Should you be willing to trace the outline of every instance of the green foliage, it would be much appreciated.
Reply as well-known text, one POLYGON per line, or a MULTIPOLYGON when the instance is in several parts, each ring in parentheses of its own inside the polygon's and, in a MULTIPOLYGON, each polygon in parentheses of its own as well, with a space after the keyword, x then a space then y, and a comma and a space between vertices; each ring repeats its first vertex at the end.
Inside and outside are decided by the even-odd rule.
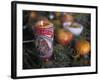
MULTIPOLYGON (((28 58, 30 61, 26 62, 28 61, 24 60, 24 64, 23 67, 24 65, 25 70, 27 68, 33 68, 31 69, 38 68, 52 68, 57 67, 55 68, 60 67, 67 67, 82 66, 89 66, 90 64, 90 59, 91 55, 87 55, 87 57, 83 56, 82 56, 78 58, 76 58, 76 54, 77 55, 74 48, 75 41, 79 39, 85 39, 89 41, 91 41, 90 38, 91 35, 90 34, 91 30, 90 32, 91 27, 90 29, 91 25, 90 27, 90 16, 89 14, 85 14, 73 13, 74 16, 76 21, 77 22, 81 23, 84 27, 84 29, 81 35, 76 37, 75 38, 69 45, 63 46, 58 43, 54 40, 54 44, 53 48, 54 52, 53 50, 53 56, 52 60, 48 61, 49 62, 45 62, 41 60, 38 60, 40 59, 36 56, 38 56, 38 54, 34 45, 34 44, 30 47, 23 48, 26 50, 26 51, 23 52, 25 53, 30 54, 31 57, 28 58), (27 49, 32 51, 29 52, 28 51, 27 53, 27 49), (31 65, 29 66, 25 66, 25 65, 26 64, 27 65, 31 65), (34 60, 32 59, 33 57, 34 59, 34 60), (25 63, 30 63, 28 64, 25 63)), ((62 28, 63 28, 59 19, 59 16, 57 16, 57 18, 53 20, 50 21, 54 24, 55 29, 62 28)), ((23 56, 25 56, 24 59, 27 58, 26 55, 23 56)), ((26 46, 25 44, 24 46, 26 46)))

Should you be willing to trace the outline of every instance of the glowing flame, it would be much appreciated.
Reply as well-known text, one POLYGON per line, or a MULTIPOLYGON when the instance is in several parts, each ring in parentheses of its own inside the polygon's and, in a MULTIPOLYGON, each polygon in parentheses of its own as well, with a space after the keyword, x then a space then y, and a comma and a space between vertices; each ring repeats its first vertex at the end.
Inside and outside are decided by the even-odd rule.
POLYGON ((40 25, 43 26, 43 21, 42 22, 41 20, 40 25))

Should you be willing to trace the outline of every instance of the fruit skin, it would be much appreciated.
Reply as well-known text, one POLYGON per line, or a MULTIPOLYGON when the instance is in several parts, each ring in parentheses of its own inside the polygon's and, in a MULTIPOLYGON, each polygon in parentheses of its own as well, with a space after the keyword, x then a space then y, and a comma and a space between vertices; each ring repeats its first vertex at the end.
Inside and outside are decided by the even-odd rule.
POLYGON ((78 42, 77 40, 75 47, 78 54, 82 56, 89 54, 91 47, 89 42, 85 40, 79 40, 78 42))
POLYGON ((64 46, 65 45, 69 44, 73 39, 74 37, 72 33, 66 30, 62 29, 59 29, 55 31, 57 33, 55 35, 57 42, 64 46))
POLYGON ((29 17, 33 19, 37 18, 37 12, 34 11, 30 12, 30 13, 29 17))
POLYGON ((71 15, 73 14, 67 13, 63 15, 61 19, 62 22, 72 22, 70 23, 74 22, 74 17, 71 15))

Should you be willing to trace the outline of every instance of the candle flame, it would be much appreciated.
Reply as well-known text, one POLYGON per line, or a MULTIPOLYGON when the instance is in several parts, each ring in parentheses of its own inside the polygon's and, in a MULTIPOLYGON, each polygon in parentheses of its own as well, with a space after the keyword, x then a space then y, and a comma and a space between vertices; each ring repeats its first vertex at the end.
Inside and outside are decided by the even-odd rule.
POLYGON ((43 26, 43 21, 40 22, 41 26, 43 26))

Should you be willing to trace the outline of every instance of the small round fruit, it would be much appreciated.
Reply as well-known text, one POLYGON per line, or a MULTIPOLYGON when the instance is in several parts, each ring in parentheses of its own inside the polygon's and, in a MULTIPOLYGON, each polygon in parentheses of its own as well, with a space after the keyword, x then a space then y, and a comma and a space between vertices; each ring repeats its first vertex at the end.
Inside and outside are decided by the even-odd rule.
POLYGON ((56 35, 55 35, 58 43, 62 44, 60 45, 65 45, 69 44, 72 40, 74 36, 73 35, 72 33, 66 30, 62 29, 58 29, 56 32, 56 35))
POLYGON ((34 11, 30 12, 30 13, 29 17, 33 19, 35 19, 37 17, 37 13, 34 11))
POLYGON ((89 54, 90 49, 91 47, 89 42, 85 40, 79 40, 81 41, 77 41, 75 47, 78 54, 83 56, 84 55, 89 54))
POLYGON ((73 22, 74 20, 74 16, 73 18, 72 14, 67 13, 63 15, 61 19, 63 23, 64 22, 73 22))

